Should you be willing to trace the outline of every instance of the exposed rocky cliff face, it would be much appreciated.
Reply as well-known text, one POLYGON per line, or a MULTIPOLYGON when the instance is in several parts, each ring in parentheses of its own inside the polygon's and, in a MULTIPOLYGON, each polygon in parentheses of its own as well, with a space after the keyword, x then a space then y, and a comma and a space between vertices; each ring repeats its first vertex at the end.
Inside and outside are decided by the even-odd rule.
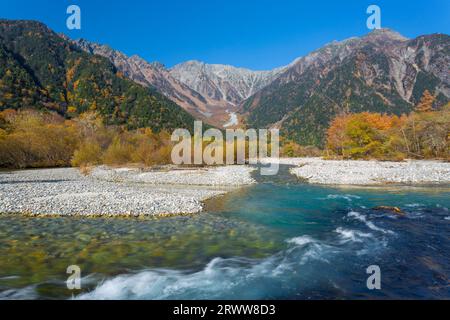
POLYGON ((189 61, 177 65, 170 69, 170 74, 177 79, 203 95, 218 101, 225 101, 233 105, 237 105, 272 82, 276 77, 287 68, 283 67, 268 71, 254 71, 243 68, 237 68, 229 65, 211 64, 207 64, 197 61, 189 61))
MULTIPOLYGON (((106 124, 125 126, 130 129, 134 128, 149 127, 156 132, 178 128, 193 128, 193 117, 173 102, 155 90, 144 87, 123 77, 112 62, 100 56, 84 52, 75 46, 68 38, 57 34, 42 23, 36 21, 0 19, 0 110, 29 108, 53 111, 70 118, 90 110, 94 110, 102 115, 106 124)), ((112 56, 118 65, 121 58, 118 53, 112 56)))
POLYGON ((183 83, 172 77, 169 71, 160 63, 156 62, 150 63, 136 55, 129 57, 119 51, 113 49, 106 45, 102 45, 94 43, 82 39, 74 41, 76 45, 85 51, 94 54, 100 55, 109 59, 123 75, 136 82, 142 85, 153 87, 196 117, 214 125, 220 125, 226 117, 226 111, 229 105, 225 102, 219 101, 204 96, 183 83))
POLYGON ((303 144, 321 145, 324 140, 324 132, 330 121, 339 113, 369 111, 399 114, 409 112, 419 100, 426 88, 436 96, 436 107, 440 107, 449 100, 450 94, 450 36, 443 34, 426 35, 410 40, 389 29, 380 29, 361 37, 355 37, 342 41, 334 41, 286 66, 268 71, 255 71, 226 65, 208 64, 197 61, 187 61, 167 70, 161 63, 150 63, 137 56, 129 57, 108 47, 80 40, 75 43, 86 51, 107 57, 125 76, 143 85, 154 87, 196 117, 219 127, 228 122, 230 112, 239 111, 239 120, 244 118, 250 127, 280 127, 283 134, 303 144))
POLYGON ((273 81, 287 67, 266 71, 255 71, 223 65, 211 65, 195 61, 191 61, 180 64, 170 69, 166 69, 161 63, 155 62, 150 63, 136 55, 130 57, 105 45, 101 45, 81 39, 73 42, 79 47, 87 52, 100 55, 109 59, 124 76, 142 85, 153 87, 196 117, 219 127, 227 123, 229 115, 228 111, 234 110, 243 101, 273 81))
POLYGON ((339 42, 333 42, 299 59, 285 70, 270 84, 246 100, 241 107, 241 113, 245 115, 249 124, 255 127, 279 126, 283 134, 303 144, 321 145, 324 140, 324 131, 333 117, 342 112, 354 112, 369 111, 399 114, 409 112, 419 100, 426 88, 435 95, 437 108, 448 102, 450 95, 449 67, 450 63, 450 36, 442 34, 437 34, 422 36, 412 40, 407 39, 395 32, 387 29, 380 29, 360 38, 353 38, 339 42))

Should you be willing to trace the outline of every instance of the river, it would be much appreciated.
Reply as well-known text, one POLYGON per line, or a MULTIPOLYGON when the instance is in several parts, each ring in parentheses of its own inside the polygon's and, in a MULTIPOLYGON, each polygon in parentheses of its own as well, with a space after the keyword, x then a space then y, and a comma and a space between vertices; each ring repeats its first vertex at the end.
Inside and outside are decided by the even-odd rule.
POLYGON ((208 202, 206 212, 192 216, 157 219, 145 218, 135 219, 125 218, 103 219, 63 217, 59 218, 29 218, 18 216, 0 216, 0 299, 76 298, 81 299, 361 299, 376 298, 449 299, 450 253, 450 186, 331 187, 310 185, 298 180, 289 174, 286 166, 282 166, 278 176, 258 178, 259 184, 244 188, 208 202), (69 265, 78 265, 81 270, 81 290, 71 291, 66 288, 66 270, 69 265), (368 277, 367 268, 374 265, 379 266, 381 273, 381 290, 368 290, 366 283, 368 277), (372 209, 380 205, 401 207, 405 215, 372 209))

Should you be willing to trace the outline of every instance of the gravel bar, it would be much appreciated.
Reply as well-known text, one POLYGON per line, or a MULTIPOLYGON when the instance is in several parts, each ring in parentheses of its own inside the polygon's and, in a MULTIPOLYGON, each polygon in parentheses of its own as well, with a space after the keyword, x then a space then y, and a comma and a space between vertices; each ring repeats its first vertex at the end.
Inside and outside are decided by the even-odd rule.
POLYGON ((450 163, 446 162, 421 160, 409 160, 401 162, 366 161, 344 160, 325 160, 318 158, 297 158, 282 160, 280 162, 286 164, 295 165, 296 167, 290 169, 291 173, 312 183, 321 184, 352 185, 369 185, 392 184, 446 184, 450 183, 450 163))
POLYGON ((0 214, 14 214, 18 213, 33 216, 57 215, 106 216, 176 215, 198 213, 203 209, 203 201, 210 198, 227 193, 239 186, 255 183, 250 174, 253 169, 246 166, 227 166, 204 169, 194 169, 184 170, 164 169, 160 171, 147 171, 131 168, 124 168, 116 169, 103 167, 95 168, 89 176, 84 176, 75 168, 40 169, 5 172, 0 172, 0 214))

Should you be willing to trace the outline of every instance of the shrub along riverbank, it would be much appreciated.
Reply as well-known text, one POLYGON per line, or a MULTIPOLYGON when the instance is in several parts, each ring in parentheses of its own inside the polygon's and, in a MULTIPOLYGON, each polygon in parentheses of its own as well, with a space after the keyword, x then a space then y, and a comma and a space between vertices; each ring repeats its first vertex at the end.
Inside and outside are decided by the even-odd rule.
POLYGON ((392 116, 375 113, 363 113, 342 115, 335 118, 327 132, 327 155, 331 157, 336 156, 346 159, 368 159, 391 160, 402 160, 406 158, 415 159, 437 159, 450 160, 449 140, 450 136, 450 104, 447 104, 442 110, 434 111, 432 109, 418 110, 407 115, 399 116, 392 116))
POLYGON ((68 120, 54 113, 31 110, 6 110, 0 113, 0 166, 12 168, 74 166, 85 166, 101 164, 116 165, 131 163, 140 163, 147 166, 164 163, 169 163, 171 147, 169 132, 163 131, 156 133, 147 128, 130 131, 116 126, 105 126, 102 117, 95 113, 87 112, 74 119, 68 120))
MULTIPOLYGON (((106 126, 103 118, 98 113, 90 111, 69 120, 55 113, 33 110, 14 110, 8 109, 0 112, 0 167, 13 168, 25 168, 74 166, 85 167, 104 164, 113 166, 135 164, 146 166, 171 163, 171 151, 174 144, 170 139, 171 135, 166 131, 154 132, 149 128, 129 130, 122 126, 106 126)), ((321 156, 338 159, 359 159, 402 160, 407 158, 418 159, 437 159, 450 160, 449 140, 450 136, 450 103, 440 110, 432 109, 433 98, 426 92, 416 110, 408 115, 399 116, 365 112, 354 114, 343 114, 334 119, 327 131, 327 141, 325 150, 310 146, 302 146, 290 140, 281 139, 280 157, 314 157, 321 156)), ((226 145, 221 152, 226 158, 226 145)), ((203 142, 203 147, 207 146, 209 142, 203 142)), ((248 144, 245 153, 248 155, 248 144)))

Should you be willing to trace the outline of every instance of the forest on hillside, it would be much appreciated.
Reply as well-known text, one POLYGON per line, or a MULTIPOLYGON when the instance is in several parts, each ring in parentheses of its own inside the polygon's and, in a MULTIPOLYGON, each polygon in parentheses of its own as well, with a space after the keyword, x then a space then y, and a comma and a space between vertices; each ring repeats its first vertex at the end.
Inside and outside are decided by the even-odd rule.
POLYGON ((156 132, 166 129, 185 128, 190 129, 193 125, 194 118, 180 107, 152 88, 146 88, 124 77, 107 59, 97 55, 88 54, 74 46, 71 42, 47 28, 44 24, 32 21, 20 21, 0 20, 0 110, 13 109, 33 109, 54 111, 68 120, 88 111, 100 113, 107 125, 121 125, 129 129, 149 127, 156 132))
MULTIPOLYGON (((87 167, 101 164, 114 165, 129 165, 150 166, 171 163, 171 152, 174 145, 171 139, 171 132, 164 130, 155 133, 150 127, 134 129, 116 125, 106 125, 103 116, 97 112, 88 111, 69 120, 54 112, 29 109, 21 110, 8 109, 0 112, 0 167, 14 168, 68 166, 87 167)), ((326 133, 327 139, 326 147, 322 150, 312 146, 302 146, 286 138, 282 138, 280 154, 284 157, 323 156, 327 158, 344 159, 363 159, 394 160, 398 161, 409 158, 416 159, 439 159, 450 160, 450 103, 440 110, 432 109, 433 97, 427 90, 413 112, 400 116, 366 112, 340 115, 333 120, 326 133)), ((215 141, 202 141, 203 149, 215 141)), ((226 145, 222 146, 221 154, 226 158, 226 145)), ((250 145, 246 144, 246 155, 250 145)))

